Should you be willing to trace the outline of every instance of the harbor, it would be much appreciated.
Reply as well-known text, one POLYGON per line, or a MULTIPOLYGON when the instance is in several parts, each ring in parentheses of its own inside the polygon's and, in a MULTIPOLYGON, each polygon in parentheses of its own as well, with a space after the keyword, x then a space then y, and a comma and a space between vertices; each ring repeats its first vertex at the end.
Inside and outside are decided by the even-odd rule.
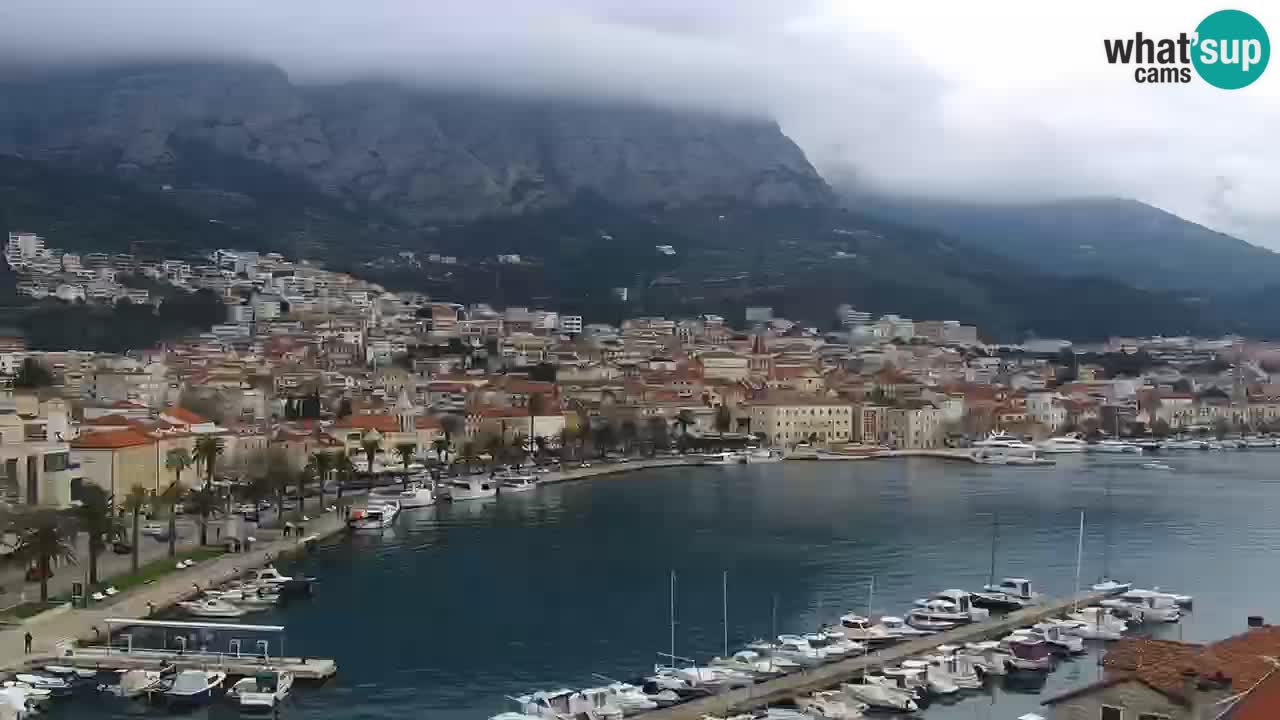
MULTIPOLYGON (((1260 454, 1200 454, 1169 461, 1175 472, 1146 473, 1135 459, 1067 458, 1053 468, 1022 471, 916 458, 870 463, 783 463, 759 466, 639 468, 596 482, 560 483, 492 501, 454 503, 404 512, 385 532, 338 535, 280 565, 283 572, 317 577, 316 596, 253 616, 251 622, 288 627, 290 657, 333 658, 340 671, 330 682, 296 689, 289 701, 295 717, 339 718, 427 712, 436 717, 481 720, 515 708, 508 698, 543 689, 600 685, 597 674, 629 681, 667 663, 671 571, 677 571, 675 655, 705 660, 759 639, 836 623, 844 613, 899 614, 944 587, 980 588, 991 576, 991 514, 1001 515, 996 574, 1026 574, 1047 594, 1067 598, 1074 583, 1078 512, 1088 516, 1083 548, 1085 585, 1099 577, 1106 543, 1113 545, 1112 568, 1126 579, 1195 593, 1197 606, 1181 623, 1143 629, 1159 637, 1214 638, 1239 625, 1246 614, 1267 611, 1265 573, 1267 552, 1280 542, 1280 529, 1263 519, 1274 507, 1260 454), (867 585, 874 578, 875 600, 868 604, 867 585), (1232 567, 1211 561, 1225 551, 1232 567), (727 614, 721 602, 727 576, 727 614)), ((860 672, 858 662, 893 665, 904 657, 926 653, 944 638, 929 638, 756 684, 750 689, 661 709, 651 717, 691 717, 694 710, 717 714, 765 703, 773 705, 860 672)), ((1031 691, 989 686, 919 712, 922 718, 1004 720, 1042 709, 1039 698, 1097 677, 1094 654, 1061 663, 1044 685, 1031 691)), ((77 699, 50 709, 50 717, 133 717, 133 711, 110 702, 90 708, 77 699)), ((1007 626, 974 623, 961 632, 1001 635, 1007 626)))

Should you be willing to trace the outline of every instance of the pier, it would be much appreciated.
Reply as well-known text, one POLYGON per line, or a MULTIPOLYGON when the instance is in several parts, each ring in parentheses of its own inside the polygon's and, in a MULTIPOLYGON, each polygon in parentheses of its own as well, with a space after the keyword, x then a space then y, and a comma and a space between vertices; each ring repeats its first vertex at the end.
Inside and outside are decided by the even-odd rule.
POLYGON ((1062 613, 1076 605, 1083 606, 1096 604, 1112 593, 1090 592, 1033 606, 982 622, 969 624, 941 633, 903 642, 869 654, 803 670, 747 687, 733 690, 650 711, 637 716, 649 720, 698 720, 706 715, 724 716, 771 704, 781 703, 812 692, 831 688, 860 676, 865 671, 886 665, 891 665, 928 652, 942 644, 961 644, 991 639, 1062 613))

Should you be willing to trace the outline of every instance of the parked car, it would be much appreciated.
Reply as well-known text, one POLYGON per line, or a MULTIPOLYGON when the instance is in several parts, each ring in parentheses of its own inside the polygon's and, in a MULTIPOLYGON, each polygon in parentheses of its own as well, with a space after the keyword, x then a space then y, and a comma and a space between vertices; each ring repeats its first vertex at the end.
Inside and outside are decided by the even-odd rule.
MULTIPOLYGON (((35 582, 41 579, 40 565, 32 565, 26 572, 25 578, 27 582, 35 582)), ((46 577, 48 578, 52 578, 54 574, 52 569, 48 569, 46 577)))
POLYGON ((115 541, 112 546, 112 551, 116 554, 124 555, 132 553, 132 545, 126 542, 120 541, 115 541))
POLYGON ((145 523, 140 530, 140 534, 144 536, 157 537, 164 535, 167 536, 167 528, 165 525, 157 523, 145 523))

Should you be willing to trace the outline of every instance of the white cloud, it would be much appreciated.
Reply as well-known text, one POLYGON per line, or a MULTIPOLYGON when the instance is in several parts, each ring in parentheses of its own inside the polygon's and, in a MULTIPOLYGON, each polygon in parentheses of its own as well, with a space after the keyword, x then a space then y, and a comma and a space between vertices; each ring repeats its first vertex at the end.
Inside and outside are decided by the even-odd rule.
MULTIPOLYGON (((1280 247, 1280 221, 1270 201, 1280 187, 1280 151, 1267 132, 1280 124, 1280 67, 1244 91, 1220 91, 1204 85, 1141 86, 1126 69, 1105 64, 1102 38, 1189 31, 1213 8, 1190 2, 1080 2, 1063 5, 992 0, 979 4, 936 1, 909 3, 752 0, 361 0, 189 0, 7 0, 0 4, 0 54, 27 62, 186 58, 243 58, 278 63, 299 81, 328 82, 366 76, 388 76, 425 85, 625 99, 777 118, 823 171, 833 175, 852 169, 866 181, 897 190, 996 200, 1086 194, 1114 194, 1134 197, 1263 244, 1280 247)), ((1241 6, 1279 33, 1280 9, 1241 6)))

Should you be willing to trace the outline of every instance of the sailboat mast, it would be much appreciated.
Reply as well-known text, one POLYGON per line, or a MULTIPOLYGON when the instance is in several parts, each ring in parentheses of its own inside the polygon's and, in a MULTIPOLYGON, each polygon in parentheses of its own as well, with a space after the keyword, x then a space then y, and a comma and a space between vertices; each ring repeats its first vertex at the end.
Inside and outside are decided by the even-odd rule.
POLYGON ((1078 612, 1078 607, 1080 592, 1080 581, 1084 533, 1085 513, 1081 510, 1080 518, 1075 583, 1073 594, 1073 612, 1078 612))
POLYGON ((722 605, 723 627, 723 653, 722 657, 728 657, 727 646, 728 648, 727 638, 728 634, 727 621, 727 570, 722 573, 722 605))
POLYGON ((1108 581, 1111 577, 1110 568, 1110 562, 1112 538, 1112 518, 1111 483, 1113 471, 1109 469, 1107 475, 1105 491, 1106 501, 1106 522, 1104 528, 1105 532, 1104 543, 1105 541, 1104 554, 1104 570, 1103 579, 1108 581))
POLYGON ((675 626, 676 622, 675 615, 675 595, 676 573, 672 568, 670 580, 670 654, 672 667, 676 667, 675 654, 675 626))
POLYGON ((875 583, 874 582, 874 576, 871 576, 869 584, 868 604, 867 615, 869 621, 871 619, 873 611, 873 604, 875 583))
POLYGON ((998 512, 993 513, 993 526, 988 585, 994 585, 996 559, 998 536, 998 512))

